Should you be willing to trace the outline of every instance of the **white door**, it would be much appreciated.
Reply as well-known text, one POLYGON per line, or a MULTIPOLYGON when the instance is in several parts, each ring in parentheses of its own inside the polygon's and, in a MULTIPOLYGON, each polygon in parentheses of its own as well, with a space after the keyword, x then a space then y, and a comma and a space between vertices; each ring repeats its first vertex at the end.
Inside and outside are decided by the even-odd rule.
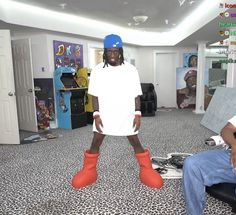
POLYGON ((38 130, 36 113, 35 96, 33 78, 32 59, 31 52, 30 39, 21 39, 12 41, 13 59, 14 68, 15 82, 16 90, 17 106, 19 122, 19 126, 20 130, 23 130, 37 132, 38 130))
POLYGON ((157 95, 157 106, 167 108, 172 107, 170 108, 175 107, 177 106, 176 101, 176 74, 177 58, 177 54, 175 53, 159 53, 155 52, 154 55, 154 78, 155 88, 157 95))
POLYGON ((16 103, 15 90, 13 70, 12 57, 11 45, 10 32, 9 30, 0 30, 0 135, 0 144, 18 144, 20 143, 18 123, 17 110, 16 103))

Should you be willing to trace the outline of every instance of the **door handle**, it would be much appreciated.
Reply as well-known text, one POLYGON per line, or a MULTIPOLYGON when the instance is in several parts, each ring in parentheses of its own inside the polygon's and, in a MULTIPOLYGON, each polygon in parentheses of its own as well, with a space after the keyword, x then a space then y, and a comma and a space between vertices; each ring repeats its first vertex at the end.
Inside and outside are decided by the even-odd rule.
POLYGON ((32 89, 28 89, 28 92, 32 93, 34 91, 32 89))
POLYGON ((14 95, 11 91, 10 93, 9 91, 8 96, 13 96, 14 95))

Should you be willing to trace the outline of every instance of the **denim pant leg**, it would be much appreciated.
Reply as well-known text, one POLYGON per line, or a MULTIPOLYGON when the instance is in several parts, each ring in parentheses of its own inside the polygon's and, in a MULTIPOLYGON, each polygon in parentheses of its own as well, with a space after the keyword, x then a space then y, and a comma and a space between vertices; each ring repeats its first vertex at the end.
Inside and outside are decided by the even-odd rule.
POLYGON ((186 205, 187 215, 202 215, 204 211, 205 201, 205 186, 211 186, 211 185, 223 182, 236 183, 236 171, 232 167, 230 161, 230 154, 231 154, 229 150, 211 150, 207 151, 201 152, 191 156, 190 156, 185 159, 183 170, 183 186, 184 196, 186 205))

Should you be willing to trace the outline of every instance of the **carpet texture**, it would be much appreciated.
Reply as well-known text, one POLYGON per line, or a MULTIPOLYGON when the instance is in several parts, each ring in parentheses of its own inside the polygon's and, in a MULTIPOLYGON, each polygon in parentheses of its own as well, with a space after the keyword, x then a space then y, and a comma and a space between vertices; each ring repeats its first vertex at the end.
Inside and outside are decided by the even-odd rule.
MULTIPOLYGON (((82 166, 84 151, 89 148, 92 138, 92 125, 72 130, 57 129, 52 132, 58 135, 58 139, 53 139, 46 141, 20 145, 0 145, 0 215, 11 215, 15 214, 26 215, 45 215, 66 215, 111 215, 182 215, 186 214, 181 185, 181 179, 166 179, 163 189, 151 189, 140 183, 138 176, 139 170, 132 147, 130 146, 126 137, 117 137, 107 136, 104 141, 101 147, 98 169, 99 176, 96 183, 86 188, 76 190, 71 187, 70 182, 72 177, 82 166)), ((166 156, 167 153, 176 152, 194 153, 213 148, 204 144, 204 140, 214 134, 211 131, 200 125, 202 115, 196 115, 190 110, 170 110, 168 111, 157 111, 156 117, 143 117, 141 130, 139 134, 140 141, 145 148, 149 148, 152 156, 166 156)), ((231 214, 231 208, 226 204, 207 195, 207 201, 205 214, 216 215, 231 214)), ((30 134, 25 132, 21 132, 21 139, 30 134)))

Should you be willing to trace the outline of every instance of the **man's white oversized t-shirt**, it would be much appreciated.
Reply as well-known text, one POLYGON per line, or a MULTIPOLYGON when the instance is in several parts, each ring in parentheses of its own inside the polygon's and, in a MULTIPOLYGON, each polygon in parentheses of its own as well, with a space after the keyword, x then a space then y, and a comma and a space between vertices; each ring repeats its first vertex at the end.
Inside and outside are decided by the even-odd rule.
MULTIPOLYGON (((103 124, 102 130, 105 135, 123 136, 127 136, 137 134, 138 132, 134 132, 133 122, 134 118, 135 108, 135 99, 138 95, 142 95, 142 91, 139 77, 137 69, 132 65, 125 61, 123 65, 115 66, 107 65, 103 69, 104 63, 98 64, 91 72, 88 93, 91 95, 98 97, 99 107, 100 116, 103 124)), ((95 126, 95 121, 93 124, 93 131, 98 132, 95 126)))

